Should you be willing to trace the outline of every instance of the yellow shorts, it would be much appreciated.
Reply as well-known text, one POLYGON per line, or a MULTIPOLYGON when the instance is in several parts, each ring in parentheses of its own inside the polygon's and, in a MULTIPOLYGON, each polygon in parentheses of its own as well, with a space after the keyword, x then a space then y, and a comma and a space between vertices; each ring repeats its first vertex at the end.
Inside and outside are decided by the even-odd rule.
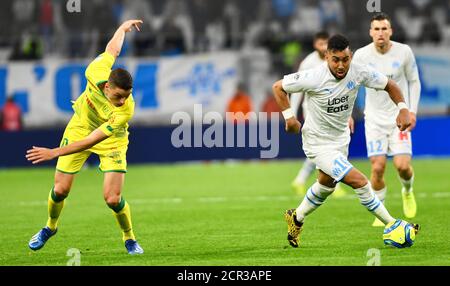
MULTIPOLYGON (((56 168, 59 171, 64 173, 73 174, 79 172, 85 162, 92 153, 98 154, 100 161, 99 169, 103 172, 119 172, 126 173, 127 168, 126 155, 128 144, 128 138, 123 138, 119 141, 114 138, 110 137, 87 150, 69 155, 59 157, 56 168)), ((60 146, 64 146, 85 138, 91 132, 84 129, 71 127, 70 124, 66 128, 60 146)))

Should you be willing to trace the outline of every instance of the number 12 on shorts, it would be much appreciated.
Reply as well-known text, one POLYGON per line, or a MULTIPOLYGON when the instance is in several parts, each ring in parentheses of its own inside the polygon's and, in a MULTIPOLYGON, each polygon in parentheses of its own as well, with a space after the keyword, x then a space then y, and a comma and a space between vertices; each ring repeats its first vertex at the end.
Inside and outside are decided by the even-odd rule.
POLYGON ((376 153, 381 153, 383 151, 382 146, 382 142, 381 140, 377 140, 375 141, 369 141, 368 144, 368 152, 369 154, 376 153))

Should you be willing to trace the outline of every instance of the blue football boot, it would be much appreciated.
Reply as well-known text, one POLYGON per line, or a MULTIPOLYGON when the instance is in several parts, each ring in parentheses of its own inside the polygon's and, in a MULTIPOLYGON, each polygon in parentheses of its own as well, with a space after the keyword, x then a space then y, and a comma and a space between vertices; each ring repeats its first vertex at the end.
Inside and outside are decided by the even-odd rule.
POLYGON ((143 254, 144 252, 144 251, 141 246, 140 246, 136 240, 129 239, 125 241, 125 246, 127 250, 130 255, 139 254, 143 254))
POLYGON ((45 244, 49 238, 56 234, 57 230, 53 231, 48 227, 47 226, 43 228, 30 239, 29 244, 29 248, 35 251, 41 249, 45 244))

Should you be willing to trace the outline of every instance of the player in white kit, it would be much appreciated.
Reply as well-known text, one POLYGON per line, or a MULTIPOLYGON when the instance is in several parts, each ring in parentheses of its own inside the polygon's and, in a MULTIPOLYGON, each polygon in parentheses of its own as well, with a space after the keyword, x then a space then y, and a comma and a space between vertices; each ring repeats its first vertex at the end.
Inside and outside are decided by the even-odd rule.
MULTIPOLYGON (((398 107, 397 125, 403 131, 410 126, 410 115, 403 98, 401 91, 396 83, 371 67, 357 64, 352 62, 352 55, 348 41, 343 35, 335 35, 329 39, 326 56, 327 62, 316 68, 307 70, 284 76, 284 78, 274 83, 273 88, 274 95, 285 119, 287 132, 299 133, 301 126, 290 107, 287 93, 305 92, 308 99, 309 112, 302 129, 303 149, 307 157, 315 163, 319 170, 317 182, 311 186, 297 209, 290 209, 285 212, 285 218, 288 225, 288 241, 291 246, 298 247, 299 235, 303 225, 305 217, 319 207, 334 190, 336 183, 340 181, 352 187, 358 196, 361 203, 365 207, 385 224, 395 220, 389 213, 373 191, 367 178, 347 160, 347 156, 350 139, 350 133, 348 122, 351 115, 359 86, 364 86, 387 91, 391 99, 398 107)), ((418 225, 413 226, 418 230, 418 225)))
MULTIPOLYGON (((329 35, 327 32, 323 31, 315 34, 313 42, 313 46, 315 51, 306 56, 299 66, 298 71, 299 72, 303 70, 311 69, 317 67, 326 62, 325 56, 329 35)), ((305 185, 307 180, 316 169, 316 165, 310 159, 306 158, 296 177, 291 184, 298 195, 304 195, 306 191, 305 185)), ((294 114, 298 114, 298 109, 301 105, 303 113, 303 117, 306 118, 308 111, 307 104, 307 99, 302 92, 297 93, 292 93, 290 96, 290 101, 294 114)), ((345 195, 345 191, 338 184, 334 193, 334 196, 341 196, 345 195)), ((352 133, 353 131, 353 120, 351 119, 349 123, 352 133)))
MULTIPOLYGON (((373 67, 397 83, 405 96, 405 100, 410 112, 411 126, 404 131, 400 131, 397 126, 395 120, 398 110, 385 91, 379 91, 366 87, 365 120, 365 130, 367 150, 371 163, 371 184, 379 199, 384 202, 387 190, 384 180, 384 173, 387 160, 386 156, 393 156, 393 163, 398 172, 399 178, 402 185, 403 210, 406 217, 411 218, 415 217, 417 208, 413 190, 414 173, 411 164, 412 150, 411 131, 415 126, 421 87, 416 62, 411 48, 407 45, 391 41, 392 31, 390 18, 385 13, 380 13, 372 17, 370 32, 373 42, 355 52, 354 61, 373 67)), ((381 222, 376 218, 372 226, 384 226, 381 222)))

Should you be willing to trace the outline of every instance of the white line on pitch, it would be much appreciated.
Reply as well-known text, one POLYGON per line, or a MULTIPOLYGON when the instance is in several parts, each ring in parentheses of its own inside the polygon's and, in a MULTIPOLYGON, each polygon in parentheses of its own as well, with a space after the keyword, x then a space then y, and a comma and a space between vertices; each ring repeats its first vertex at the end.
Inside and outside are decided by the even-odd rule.
MULTIPOLYGON (((301 197, 287 196, 242 196, 226 197, 220 196, 218 197, 206 197, 182 198, 178 197, 172 198, 165 198, 143 199, 131 199, 129 203, 138 205, 147 204, 170 204, 175 203, 177 204, 185 202, 213 203, 219 203, 229 201, 281 201, 298 200, 302 199, 301 197)), ((446 198, 450 197, 450 192, 436 192, 432 193, 420 193, 416 194, 416 197, 421 198, 446 198)), ((19 206, 43 206, 47 205, 47 201, 41 200, 37 201, 18 201, 19 206)), ((354 194, 347 194, 342 197, 336 198, 332 196, 331 199, 344 200, 350 200, 357 199, 357 196, 354 194)), ((388 197, 398 198, 402 197, 400 193, 395 193, 391 194, 388 194, 388 197)))

